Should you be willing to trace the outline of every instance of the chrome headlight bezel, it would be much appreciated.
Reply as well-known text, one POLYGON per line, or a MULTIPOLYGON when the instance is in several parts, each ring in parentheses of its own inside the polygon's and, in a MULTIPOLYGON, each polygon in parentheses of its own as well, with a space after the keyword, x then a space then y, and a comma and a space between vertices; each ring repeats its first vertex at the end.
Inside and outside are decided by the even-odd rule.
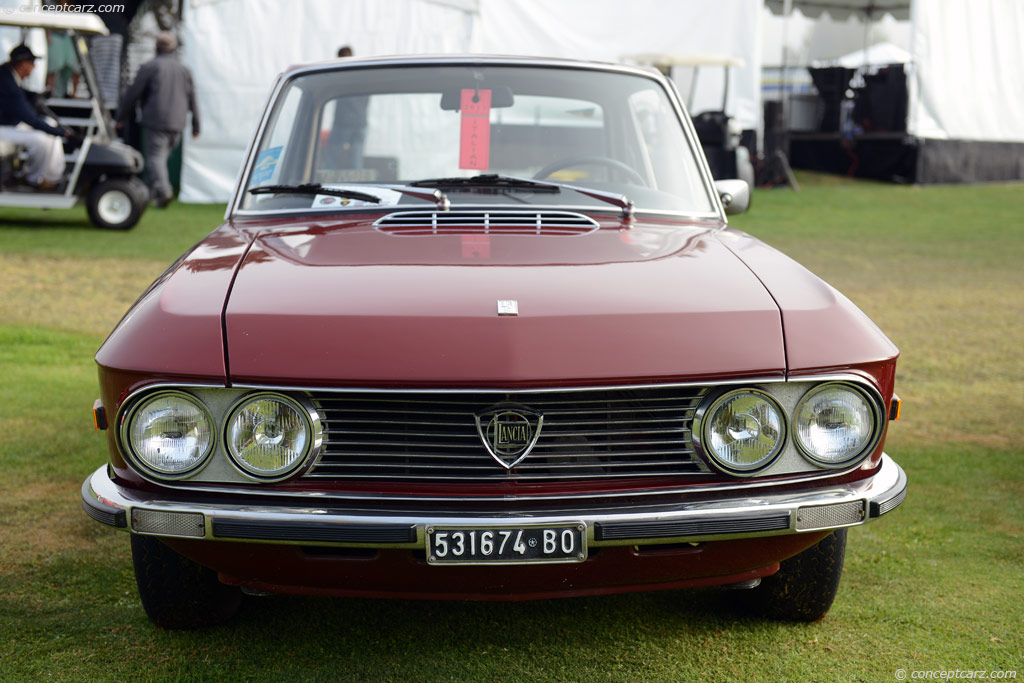
POLYGON ((319 454, 322 445, 323 431, 319 415, 315 409, 285 394, 272 391, 260 391, 242 396, 227 413, 222 428, 223 441, 227 459, 236 470, 247 478, 265 483, 277 482, 293 477, 306 470, 319 454), (307 435, 306 444, 301 455, 287 466, 276 470, 261 470, 250 465, 237 453, 230 435, 232 425, 239 413, 248 406, 258 401, 268 399, 275 400, 293 409, 303 421, 307 435))
POLYGON ((789 414, 775 397, 760 389, 752 387, 741 387, 713 395, 701 403, 694 415, 692 436, 694 444, 705 463, 715 470, 735 477, 748 477, 760 474, 773 465, 785 451, 789 436, 789 414), (714 452, 708 431, 718 410, 730 400, 744 394, 754 396, 764 401, 775 411, 779 420, 780 437, 769 454, 750 466, 741 467, 724 461, 714 452))
POLYGON ((863 387, 849 382, 834 381, 818 384, 809 389, 800 399, 793 410, 792 421, 793 441, 798 452, 807 460, 820 468, 829 469, 844 469, 854 466, 869 456, 878 445, 885 427, 885 418, 879 400, 863 387), (872 423, 869 436, 856 454, 838 461, 822 458, 804 443, 800 436, 799 420, 802 408, 818 394, 835 389, 842 389, 859 397, 868 407, 872 423))
POLYGON ((195 396, 187 392, 173 389, 167 389, 147 394, 136 400, 124 414, 120 422, 119 437, 122 452, 133 466, 141 472, 160 480, 172 481, 184 479, 193 476, 208 465, 217 446, 219 429, 216 421, 205 404, 195 396), (131 428, 143 409, 155 401, 166 397, 176 397, 190 403, 197 408, 208 421, 210 440, 203 452, 190 467, 178 471, 170 472, 154 467, 138 454, 131 438, 131 428))

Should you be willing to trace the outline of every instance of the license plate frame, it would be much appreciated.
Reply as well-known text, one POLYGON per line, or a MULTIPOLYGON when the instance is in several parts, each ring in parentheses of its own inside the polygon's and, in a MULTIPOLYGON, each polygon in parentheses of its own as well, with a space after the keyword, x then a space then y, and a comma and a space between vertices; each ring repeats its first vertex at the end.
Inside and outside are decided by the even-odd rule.
POLYGON ((478 566, 581 563, 588 557, 587 526, 581 521, 548 524, 492 525, 431 525, 426 528, 424 545, 428 564, 436 566, 478 566))

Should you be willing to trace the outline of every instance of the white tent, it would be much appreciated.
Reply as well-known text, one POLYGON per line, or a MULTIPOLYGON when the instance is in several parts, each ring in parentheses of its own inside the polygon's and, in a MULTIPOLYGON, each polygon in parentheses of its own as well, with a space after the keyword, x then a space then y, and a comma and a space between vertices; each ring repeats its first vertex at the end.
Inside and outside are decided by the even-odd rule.
MULTIPOLYGON (((220 202, 228 199, 245 150, 276 75, 288 65, 332 58, 340 45, 351 45, 356 55, 470 53, 529 55, 615 61, 625 54, 645 52, 678 52, 711 53, 743 59, 747 66, 733 70, 729 83, 729 112, 745 128, 760 127, 760 40, 761 0, 722 0, 714 3, 649 0, 500 0, 305 0, 283 3, 278 0, 193 0, 185 7, 183 40, 185 61, 195 75, 202 125, 202 136, 185 141, 181 196, 184 202, 220 202)), ((695 100, 696 110, 719 108, 722 96, 709 80, 695 100)))
POLYGON ((1024 45, 1019 38, 1024 32, 1024 3, 1019 0, 767 0, 766 4, 777 14, 797 9, 804 15, 813 17, 825 12, 838 19, 855 14, 870 22, 886 12, 911 21, 912 30, 909 64, 907 132, 917 149, 917 182, 952 182, 1024 179, 1024 45))
POLYGON ((826 60, 813 63, 813 66, 841 66, 854 69, 867 66, 882 66, 892 64, 907 64, 913 61, 912 54, 896 45, 886 42, 871 44, 867 47, 831 60, 826 60))

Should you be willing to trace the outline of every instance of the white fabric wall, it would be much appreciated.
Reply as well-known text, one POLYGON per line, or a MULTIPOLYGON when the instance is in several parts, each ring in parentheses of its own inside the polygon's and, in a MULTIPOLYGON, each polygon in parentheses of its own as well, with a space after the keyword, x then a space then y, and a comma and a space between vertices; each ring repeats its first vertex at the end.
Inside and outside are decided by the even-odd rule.
MULTIPOLYGON (((351 44, 357 56, 396 54, 482 53, 543 56, 615 61, 627 54, 659 52, 713 53, 744 58, 748 66, 732 71, 729 109, 746 129, 760 126, 760 40, 761 0, 718 0, 714 3, 691 0, 447 0, 300 0, 284 3, 279 0, 193 0, 185 10, 184 58, 196 77, 203 131, 199 139, 185 141, 181 199, 190 202, 227 202, 247 146, 276 75, 289 65, 332 58, 340 45, 351 44)), ((709 88, 698 92, 695 110, 719 108, 722 95, 702 73, 700 82, 709 88)))
MULTIPOLYGON (((484 53, 545 56, 617 62, 625 55, 643 53, 697 53, 741 57, 747 65, 731 72, 728 112, 745 128, 760 128, 760 46, 761 0, 718 0, 712 3, 687 0, 526 0, 503 1, 488 0, 480 4, 480 21, 474 35, 473 51, 484 53)), ((703 70, 698 83, 706 87, 698 90, 694 108, 696 112, 721 108, 721 78, 707 78, 703 70)))
POLYGON ((913 135, 924 138, 1024 142, 1024 3, 1019 0, 914 0, 911 6, 913 33, 911 49, 914 61, 914 75, 910 82, 910 104, 908 131, 913 135))
POLYGON ((289 3, 278 0, 196 0, 186 9, 183 41, 185 61, 195 76, 202 128, 199 139, 185 138, 180 200, 187 202, 226 202, 230 197, 246 149, 277 75, 287 66, 334 58, 339 47, 351 44, 356 55, 467 52, 475 15, 470 4, 416 0, 303 0, 289 3))

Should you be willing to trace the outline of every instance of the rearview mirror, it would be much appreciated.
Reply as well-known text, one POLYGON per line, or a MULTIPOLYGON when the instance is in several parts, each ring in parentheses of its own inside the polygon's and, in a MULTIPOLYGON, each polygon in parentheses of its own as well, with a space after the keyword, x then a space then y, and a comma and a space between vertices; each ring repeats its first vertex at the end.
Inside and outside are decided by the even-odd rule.
POLYGON ((746 181, 738 179, 728 179, 715 181, 715 187, 727 215, 731 215, 743 213, 748 209, 750 202, 750 187, 746 181))
MULTIPOLYGON (((506 108, 514 105, 514 96, 510 87, 506 86, 497 86, 492 88, 479 88, 482 90, 490 90, 491 94, 491 108, 506 108)), ((461 88, 453 88, 442 91, 442 95, 440 108, 445 111, 459 111, 461 104, 461 88)))

